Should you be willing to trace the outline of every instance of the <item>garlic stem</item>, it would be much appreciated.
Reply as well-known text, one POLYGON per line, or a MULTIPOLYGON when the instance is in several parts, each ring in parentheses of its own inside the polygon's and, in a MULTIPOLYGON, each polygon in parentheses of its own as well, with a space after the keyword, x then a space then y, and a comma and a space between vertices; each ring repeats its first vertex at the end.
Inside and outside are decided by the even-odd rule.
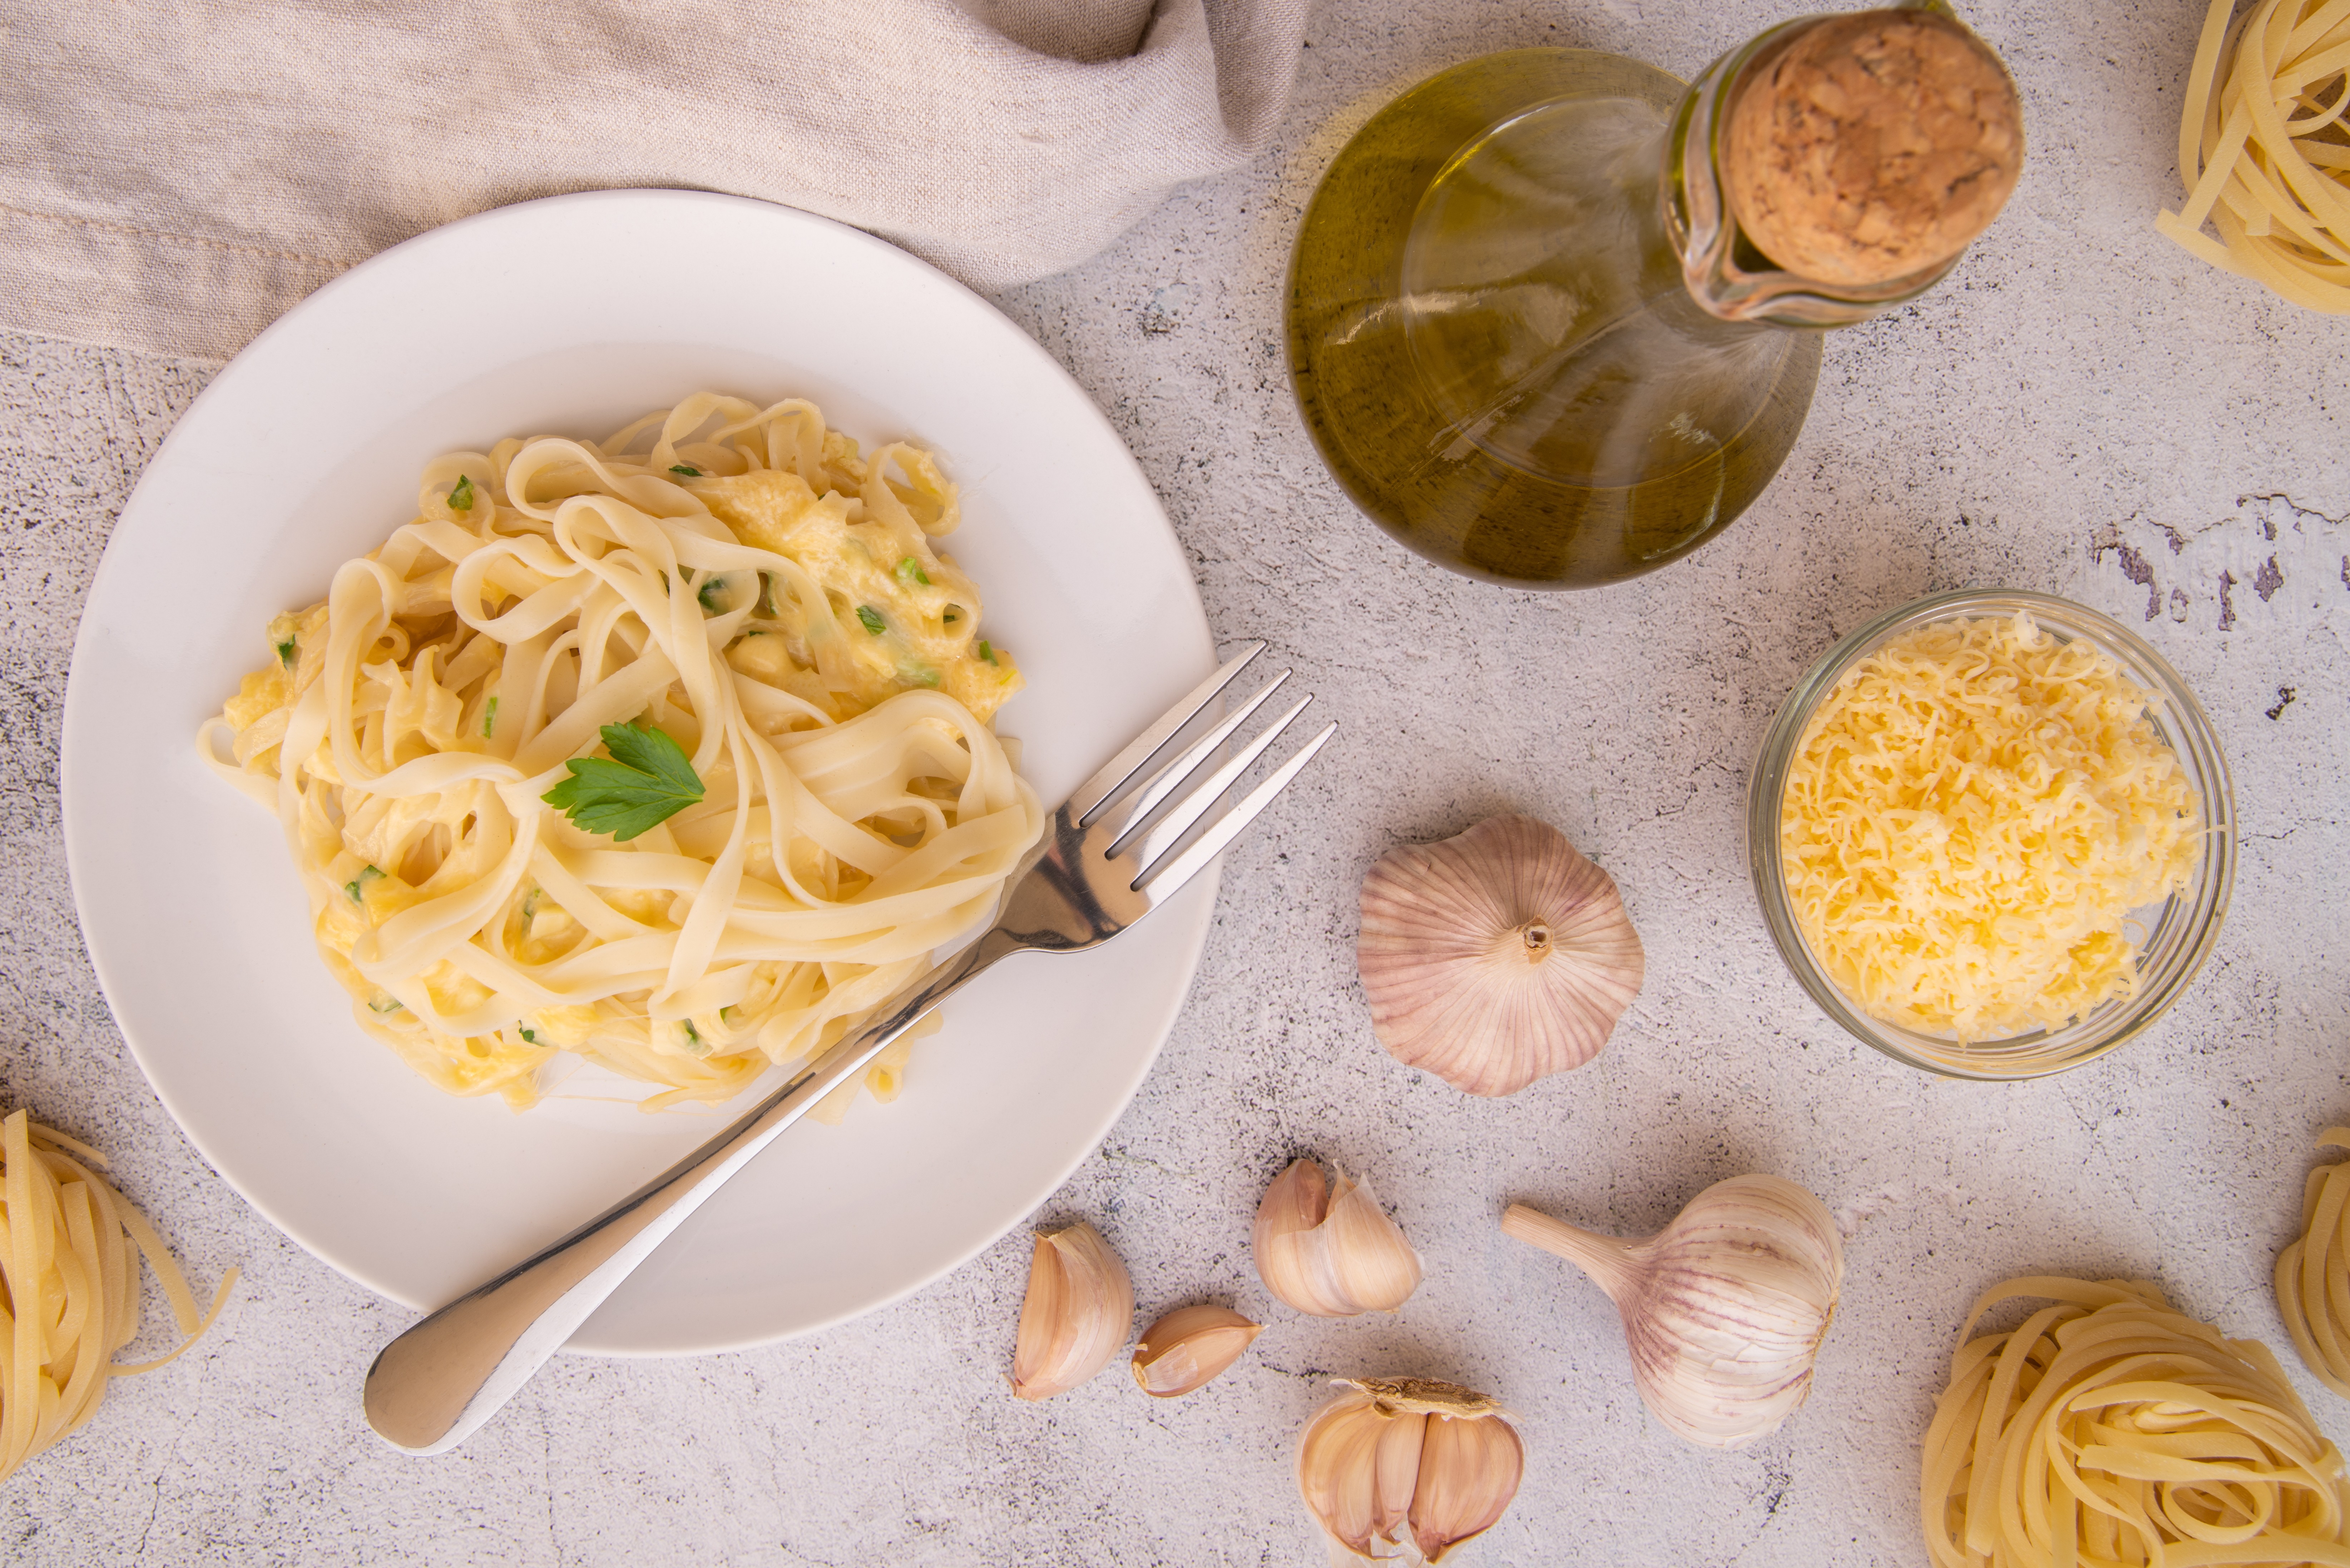
POLYGON ((1641 1245, 1583 1230, 1523 1204, 1511 1204, 1502 1220, 1503 1231, 1577 1265, 1614 1300, 1620 1304, 1627 1293, 1637 1288, 1644 1273, 1635 1256, 1641 1245))

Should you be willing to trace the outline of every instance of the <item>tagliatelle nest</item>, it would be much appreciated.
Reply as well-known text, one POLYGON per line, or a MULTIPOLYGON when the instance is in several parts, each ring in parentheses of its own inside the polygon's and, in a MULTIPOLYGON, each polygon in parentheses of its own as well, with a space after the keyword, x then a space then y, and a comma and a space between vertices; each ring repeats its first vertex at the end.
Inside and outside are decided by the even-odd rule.
POLYGON ((2180 134, 2179 167, 2189 190, 2180 211, 2159 213, 2156 229, 2215 267, 2257 281, 2291 302, 2327 314, 2350 314, 2350 0, 2261 0, 2241 18, 2233 20, 2236 0, 2212 0, 2188 81, 2180 134), (2216 242, 2203 232, 2207 222, 2220 233, 2216 242))
POLYGON ((1922 1448, 1921 1500, 1924 1532, 1934 1568, 2086 1568, 2107 1564, 2216 1568, 2223 1564, 2300 1564, 2350 1568, 2350 1495, 2341 1454, 2320 1432, 2266 1345, 2233 1339, 2173 1309, 2152 1283, 2031 1276, 1998 1285, 1976 1302, 1961 1337, 1994 1305, 2020 1297, 2054 1300, 2013 1331, 1962 1343, 1922 1448))

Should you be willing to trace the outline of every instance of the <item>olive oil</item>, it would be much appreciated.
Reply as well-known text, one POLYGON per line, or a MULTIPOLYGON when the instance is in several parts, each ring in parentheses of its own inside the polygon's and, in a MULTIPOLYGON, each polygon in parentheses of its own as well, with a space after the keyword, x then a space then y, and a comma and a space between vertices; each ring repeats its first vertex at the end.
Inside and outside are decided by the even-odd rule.
POLYGON ((1302 226, 1289 282, 1289 358, 1306 428, 1343 487, 1367 514, 1418 553, 1475 576, 1521 587, 1594 587, 1656 568, 1693 550, 1744 511, 1773 478, 1802 427, 1821 361, 1818 334, 1714 317, 1690 298, 1659 195, 1670 118, 1686 85, 1640 62, 1588 51, 1536 48, 1476 59, 1432 78, 1383 110, 1349 143, 1317 191, 1302 226))
POLYGON ((1936 0, 1909 0, 1878 10, 1800 17, 1772 27, 1711 63, 1692 86, 1637 61, 1583 50, 1534 49, 1487 57, 1440 73, 1376 115, 1336 157, 1305 213, 1289 275, 1286 338, 1304 423, 1343 487, 1367 514, 1412 548, 1452 568, 1508 585, 1542 587, 1605 585, 1679 559, 1729 524, 1767 487, 1796 440, 1818 377, 1822 329, 1863 320, 1939 283, 2012 191, 2023 151, 2020 97, 1999 57, 1936 0))

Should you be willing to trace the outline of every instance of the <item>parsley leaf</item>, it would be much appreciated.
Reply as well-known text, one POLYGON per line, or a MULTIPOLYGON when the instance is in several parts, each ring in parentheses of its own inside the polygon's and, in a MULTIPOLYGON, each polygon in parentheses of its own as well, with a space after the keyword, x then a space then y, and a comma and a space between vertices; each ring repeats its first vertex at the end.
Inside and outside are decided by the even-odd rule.
POLYGON ((887 624, 880 613, 871 606, 859 606, 857 611, 858 618, 869 634, 879 637, 884 633, 887 624))
POLYGON ((899 580, 917 582, 923 586, 931 586, 931 581, 915 557, 908 556, 899 562, 894 570, 899 580))
POLYGON ((697 468, 690 465, 679 464, 674 464, 670 467, 670 472, 689 477, 701 477, 701 471, 697 468))
POLYGON ((275 648, 282 666, 289 670, 293 669, 296 663, 297 649, 297 639, 289 639, 284 641, 276 643, 275 648))
POLYGON ((705 613, 714 615, 725 613, 725 607, 721 603, 713 601, 712 595, 717 594, 723 598, 726 582, 723 576, 714 575, 701 585, 697 592, 697 598, 705 613))
POLYGON ((364 867, 353 880, 344 885, 344 890, 355 904, 364 904, 363 889, 369 881, 380 878, 385 875, 378 867, 370 864, 364 867))
POLYGON ((980 658, 992 665, 999 663, 989 641, 983 639, 977 645, 977 651, 980 658))
POLYGON ((661 730, 608 723, 600 732, 611 758, 573 758, 566 763, 572 776, 559 783, 541 798, 567 814, 576 826, 591 834, 608 835, 618 842, 629 841, 703 797, 704 786, 681 746, 661 730))
POLYGON ((448 496, 448 504, 452 509, 460 511, 471 511, 474 501, 474 489, 469 476, 460 474, 460 479, 448 496))
POLYGON ((535 1045, 539 1043, 535 1031, 527 1026, 518 1028, 518 1033, 523 1040, 527 1044, 535 1045))
POLYGON ((494 695, 488 698, 485 706, 481 732, 485 739, 493 736, 499 700, 497 696, 494 695))

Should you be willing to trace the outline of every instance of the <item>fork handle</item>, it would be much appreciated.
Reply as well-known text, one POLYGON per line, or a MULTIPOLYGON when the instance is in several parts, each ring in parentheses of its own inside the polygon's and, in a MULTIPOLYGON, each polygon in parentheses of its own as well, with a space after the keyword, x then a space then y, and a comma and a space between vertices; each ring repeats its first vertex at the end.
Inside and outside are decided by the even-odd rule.
POLYGON ((371 1428, 391 1446, 416 1455, 440 1454, 456 1446, 502 1407, 636 1268, 709 1197, 828 1092, 847 1080, 950 993, 1022 943, 995 926, 956 955, 903 987, 865 1029, 845 1038, 723 1131, 634 1192, 516 1266, 423 1318, 386 1345, 369 1371, 362 1396, 371 1428))

